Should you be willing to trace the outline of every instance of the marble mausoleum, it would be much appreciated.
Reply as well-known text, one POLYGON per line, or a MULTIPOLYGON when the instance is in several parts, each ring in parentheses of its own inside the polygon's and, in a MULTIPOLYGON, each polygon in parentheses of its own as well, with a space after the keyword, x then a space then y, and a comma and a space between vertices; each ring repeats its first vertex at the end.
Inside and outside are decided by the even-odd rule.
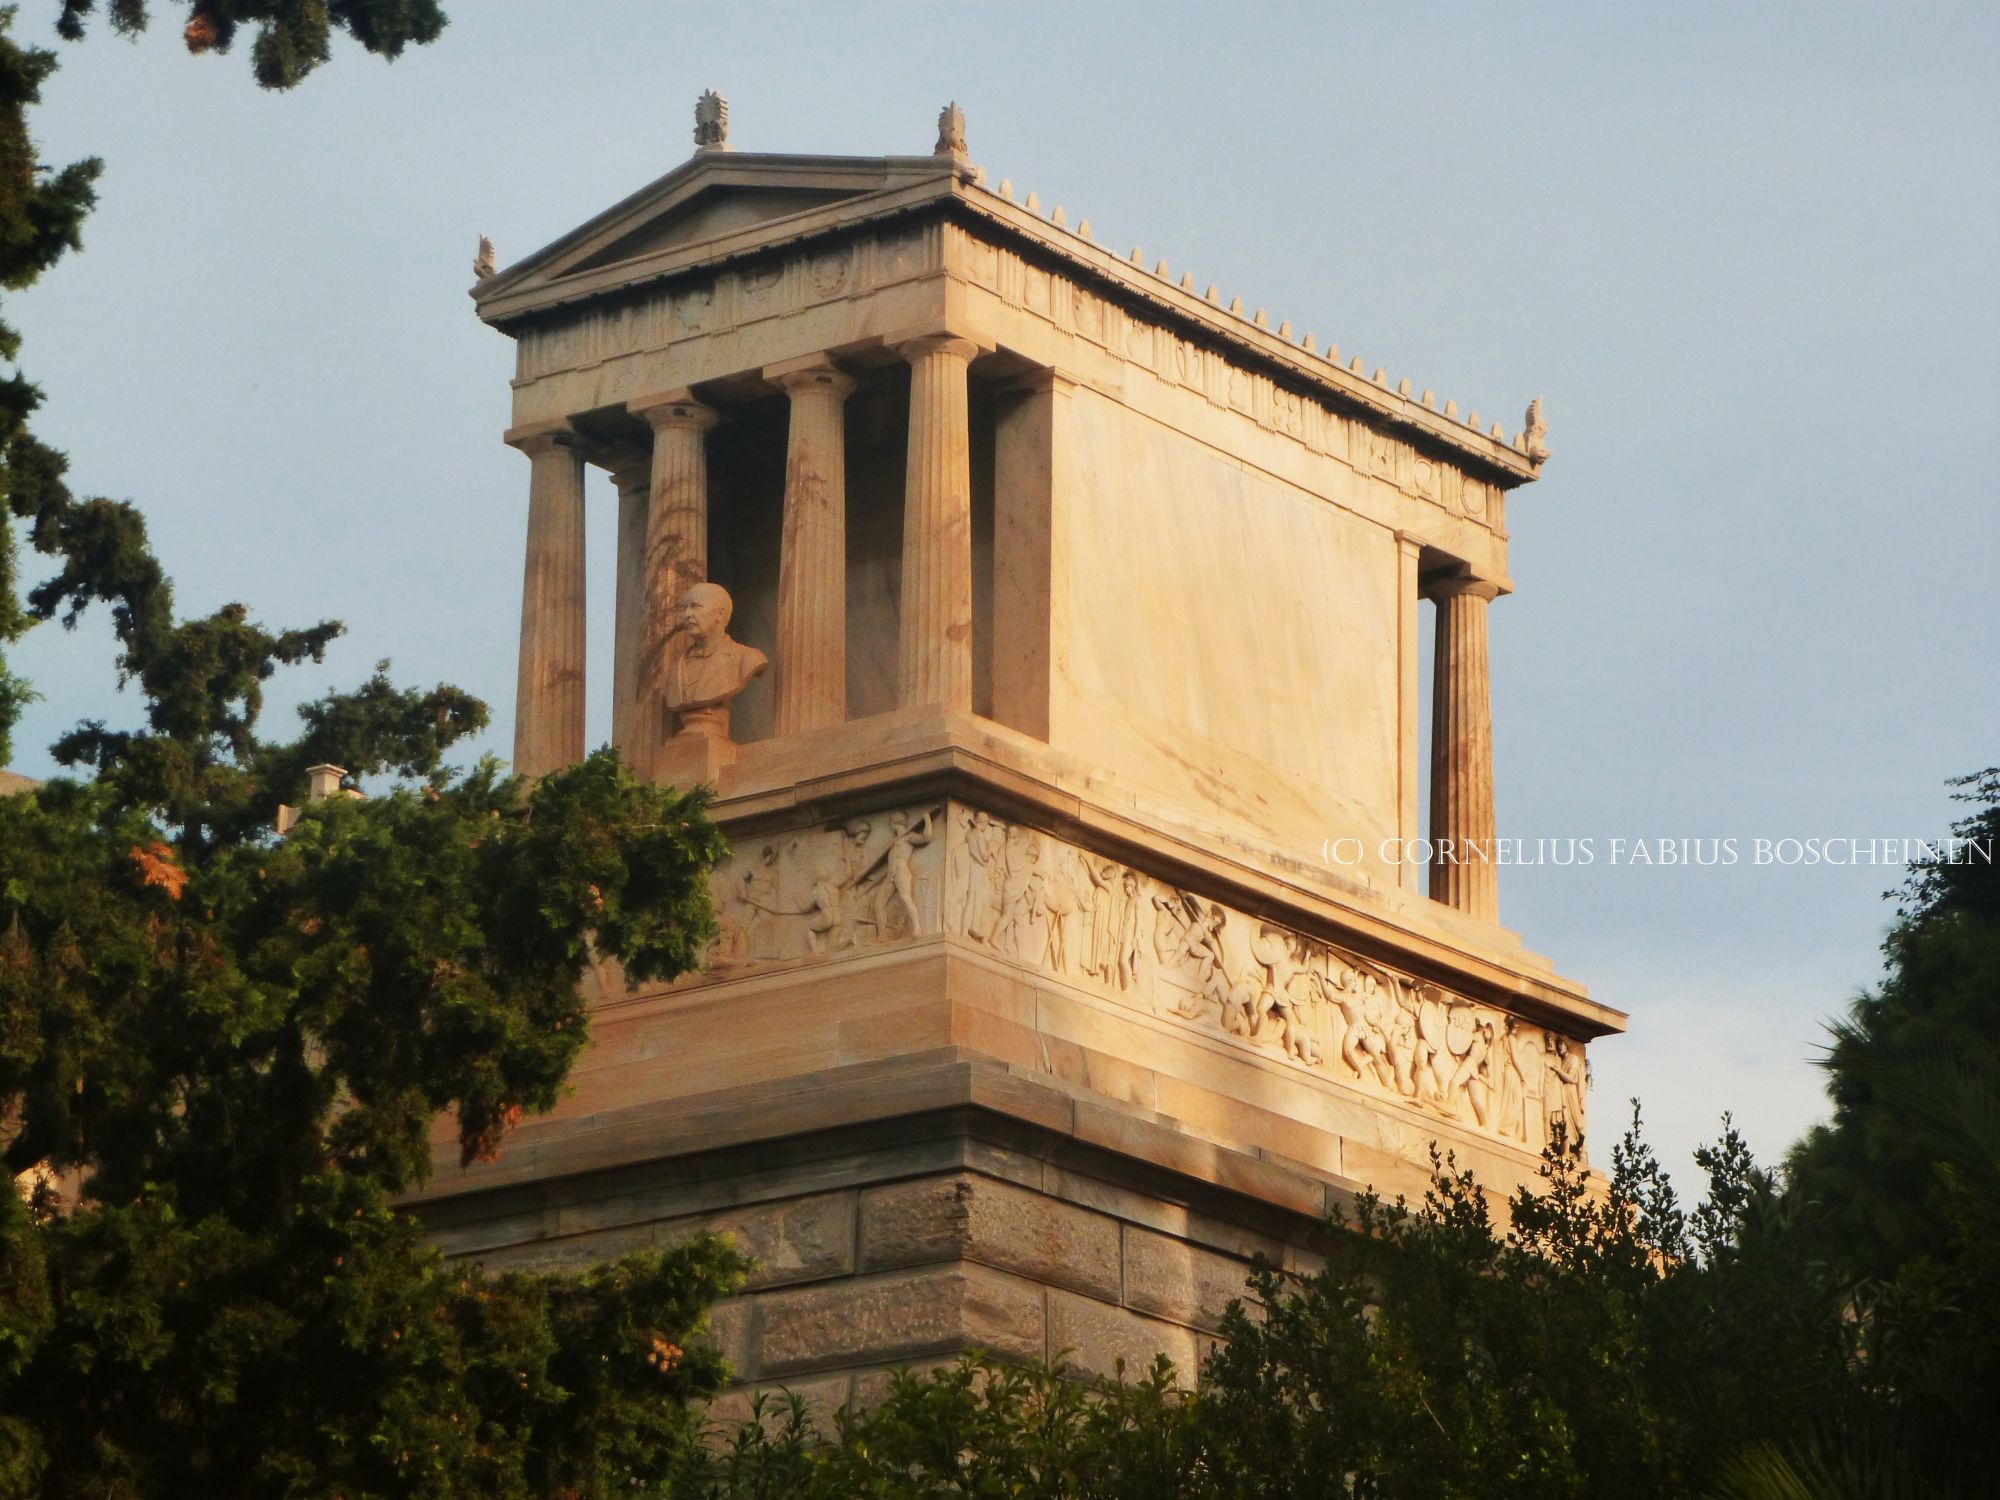
POLYGON ((973 165, 955 106, 930 154, 874 158, 735 151, 719 98, 704 97, 691 160, 505 270, 482 250, 475 310, 515 345, 511 442, 525 457, 528 520, 515 741, 516 769, 539 775, 585 755, 585 502, 595 467, 617 507, 611 737, 643 775, 712 783, 733 854, 712 876, 722 931, 701 973, 661 987, 599 974, 591 1043, 563 1108, 522 1128, 497 1163, 441 1167, 421 1206, 443 1246, 496 1267, 571 1264, 713 1227, 735 1230, 762 1267, 715 1326, 747 1389, 783 1383, 828 1406, 866 1394, 884 1371, 972 1346, 1102 1370, 1168 1353, 1191 1375, 1252 1254, 1309 1265, 1327 1213, 1360 1186, 1419 1192, 1433 1140, 1503 1188, 1530 1174, 1555 1123, 1582 1130, 1588 1043, 1624 1025, 1498 921, 1487 615, 1509 590, 1507 504, 1548 456, 1538 404, 1514 437, 1130 252, 973 165), (1421 744, 1419 628, 1435 612, 1430 745, 1421 744))

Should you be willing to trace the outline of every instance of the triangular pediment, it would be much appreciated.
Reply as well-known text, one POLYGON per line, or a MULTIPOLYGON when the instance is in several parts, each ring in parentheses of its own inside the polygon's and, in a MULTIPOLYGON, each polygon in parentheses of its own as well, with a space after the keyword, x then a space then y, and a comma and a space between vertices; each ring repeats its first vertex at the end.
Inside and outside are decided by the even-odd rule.
POLYGON ((736 186, 710 188, 562 267, 560 274, 588 271, 666 251, 689 247, 767 222, 859 196, 854 190, 736 186))
POLYGON ((755 250, 767 242, 835 227, 851 213, 862 218, 890 204, 951 190, 955 166, 949 159, 811 157, 717 153, 698 157, 473 289, 482 317, 502 323, 528 310, 592 295, 693 264, 755 250))

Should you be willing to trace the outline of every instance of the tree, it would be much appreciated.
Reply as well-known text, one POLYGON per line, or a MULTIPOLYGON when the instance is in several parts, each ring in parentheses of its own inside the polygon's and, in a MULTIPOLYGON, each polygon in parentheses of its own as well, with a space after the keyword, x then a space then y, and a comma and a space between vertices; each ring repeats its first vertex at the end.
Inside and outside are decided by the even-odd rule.
MULTIPOLYGON (((451 749, 487 721, 483 704, 457 689, 399 690, 385 674, 305 706, 298 736, 274 741, 259 727, 264 685, 282 667, 321 659, 340 626, 266 630, 240 604, 184 620, 132 504, 71 494, 64 459, 27 430, 38 393, 18 374, 0 387, 6 509, 54 571, 20 597, 11 525, 0 527, 0 639, 41 621, 108 609, 138 722, 81 724, 56 745, 57 760, 89 774, 0 800, 0 1315, 0 1495, 610 1495, 648 1484, 685 1442, 691 1400, 718 1387, 722 1365, 698 1340, 704 1309, 740 1279, 742 1259, 714 1238, 564 1276, 490 1276, 443 1261, 396 1198, 425 1177, 440 1136, 468 1158, 495 1154, 521 1114, 551 1106, 588 1034, 581 976, 599 953, 639 980, 690 969, 714 930, 704 873, 724 849, 699 796, 639 784, 606 752, 530 787, 485 762, 467 774, 446 769, 451 749), (382 794, 318 801, 283 839, 269 831, 279 802, 305 802, 305 767, 326 760, 397 784, 382 794)), ((26 119, 54 57, 15 44, 0 16, 0 280, 23 287, 77 241, 97 166, 35 167, 26 119)), ((226 46, 237 23, 262 21, 254 61, 263 82, 287 86, 324 58, 329 20, 384 56, 434 35, 442 17, 422 0, 250 4, 196 0, 188 30, 195 51, 226 46)), ((11 726, 26 684, 0 676, 0 739, 11 726)), ((143 7, 113 3, 114 26, 143 26, 143 7)), ((71 2, 66 29, 92 8, 71 2)))
MULTIPOLYGON (((80 246, 81 224, 95 201, 94 185, 101 168, 94 158, 52 172, 37 163, 27 112, 39 100, 41 86, 57 64, 52 52, 21 47, 12 39, 13 8, 0 8, 0 287, 15 291, 32 284, 66 252, 80 246)), ((11 730, 31 692, 27 683, 7 669, 4 648, 34 623, 18 599, 12 528, 0 523, 0 765, 11 759, 11 730)), ((0 381, 0 495, 11 489, 11 473, 18 468, 45 469, 60 460, 30 436, 26 427, 41 395, 17 370, 0 381)), ((21 344, 15 329, 0 321, 0 361, 18 362, 21 344)))
POLYGON ((1914 1069, 1952 1072, 1990 1092, 2000 1089, 2000 1027, 1994 1024, 2000 993, 2000 871, 1990 853, 2000 846, 2000 767, 1954 782, 1957 796, 1977 809, 1952 829, 1969 846, 1959 859, 1931 859, 1914 866, 1883 948, 1887 970, 1881 986, 1856 998, 1825 1059, 1834 1117, 1795 1148, 1790 1165, 1798 1184, 1821 1202, 1846 1260, 1858 1274, 1885 1280, 1925 1263, 1937 1265, 1954 1256, 1950 1182, 1932 1170, 1939 1146, 1936 1124, 1902 1084, 1914 1069))
MULTIPOLYGON (((11 33, 17 8, 0 5, 0 288, 15 292, 31 285, 67 252, 80 248, 82 226, 93 205, 102 163, 93 157, 54 170, 38 162, 28 114, 58 62, 53 51, 20 45, 11 33)), ((330 57, 332 33, 342 29, 371 53, 393 61, 407 46, 436 40, 447 20, 437 0, 189 0, 184 36, 191 53, 227 52, 242 24, 258 25, 251 61, 258 83, 274 90, 294 87, 330 57)), ((0 381, 0 493, 17 517, 31 514, 35 502, 16 499, 17 481, 37 490, 65 473, 65 457, 37 441, 27 427, 42 394, 18 368, 0 381)), ((7 667, 5 649, 45 613, 21 608, 12 528, 0 524, 0 766, 12 759, 11 732, 33 690, 7 667)), ((152 16, 143 0, 107 0, 110 25, 129 36, 146 29, 152 16)), ((97 0, 64 0, 56 28, 66 39, 80 40, 97 0)), ((17 332, 0 320, 0 361, 18 365, 21 350, 17 332)), ((73 559, 79 577, 131 555, 73 559)), ((94 541, 106 541, 118 522, 111 515, 93 515, 94 541)), ((312 641, 294 637, 293 650, 310 654, 312 641)), ((134 621, 142 629, 158 621, 134 621)))
MULTIPOLYGON (((430 43, 440 35, 447 19, 438 0, 190 0, 183 36, 190 53, 227 53, 244 23, 258 26, 252 50, 252 69, 260 86, 275 89, 291 88, 330 58, 333 32, 343 30, 370 52, 393 61, 408 45, 430 43)), ((106 8, 112 29, 128 35, 145 30, 151 19, 145 0, 108 0, 106 8)), ((65 0, 57 24, 60 35, 71 41, 82 39, 87 18, 97 9, 96 0, 65 0)))
POLYGON ((2000 1032, 2000 867, 2000 768, 1955 781, 1956 796, 1974 809, 1951 830, 1960 844, 1914 866, 1886 941, 1884 981, 1854 1001, 1825 1058, 1834 1118, 1793 1148, 1790 1191, 1821 1256, 1848 1287, 1844 1310, 1862 1340, 1861 1396, 1801 1446, 1756 1454, 1735 1478, 1734 1497, 1989 1494, 2000 1482, 1988 1434, 2000 1400, 2000 1032))

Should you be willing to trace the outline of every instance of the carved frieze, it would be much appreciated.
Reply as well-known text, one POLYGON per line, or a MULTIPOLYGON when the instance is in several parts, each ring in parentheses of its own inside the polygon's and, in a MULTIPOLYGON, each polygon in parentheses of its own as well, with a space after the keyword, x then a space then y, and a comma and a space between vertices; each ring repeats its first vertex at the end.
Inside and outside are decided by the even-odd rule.
POLYGON ((743 272, 740 281, 740 308, 745 321, 766 315, 775 308, 785 276, 785 267, 778 264, 768 264, 743 272))
POLYGON ((810 285, 815 298, 828 299, 841 295, 845 289, 850 269, 850 254, 846 247, 838 250, 823 252, 812 257, 810 264, 810 285))
POLYGON ((1418 456, 1414 459, 1412 474, 1414 488, 1419 495, 1435 503, 1443 503, 1442 490, 1442 471, 1439 465, 1426 457, 1418 456))
POLYGON ((885 269, 885 280, 901 280, 916 274, 923 267, 923 234, 919 231, 899 235, 880 241, 878 246, 881 263, 885 269))
POLYGON ((711 275, 691 277, 618 306, 584 305, 557 314, 546 323, 520 332, 517 353, 517 380, 531 380, 797 311, 804 307, 934 273, 942 263, 941 228, 931 226, 858 239, 835 247, 821 246, 711 275))
POLYGON ((1538 1152, 1559 1119, 1573 1135, 1584 1130, 1588 1075, 1582 1044, 1294 930, 1187 893, 1121 863, 957 802, 905 808, 744 843, 711 875, 721 931, 698 983, 769 965, 816 961, 939 934, 1063 980, 1140 1011, 1408 1109, 1538 1152))
POLYGON ((750 966, 825 957, 937 933, 938 873, 944 862, 943 806, 855 818, 830 828, 807 829, 749 842, 710 874, 720 932, 705 962, 703 977, 725 976, 750 966))

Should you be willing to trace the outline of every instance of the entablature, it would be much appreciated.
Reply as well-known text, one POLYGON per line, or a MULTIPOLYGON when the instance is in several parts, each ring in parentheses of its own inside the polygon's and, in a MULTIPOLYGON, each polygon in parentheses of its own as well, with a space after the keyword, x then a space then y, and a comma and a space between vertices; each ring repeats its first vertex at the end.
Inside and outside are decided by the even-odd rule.
POLYGON ((744 289, 752 316, 779 299, 799 307, 802 293, 830 299, 852 294, 834 265, 841 244, 876 235, 891 244, 905 237, 888 226, 908 217, 963 230, 965 251, 949 269, 977 281, 981 244, 1060 277, 1084 294, 1230 373, 1220 378, 1268 384, 1268 424, 1281 431, 1307 422, 1310 407, 1375 434, 1369 465, 1404 469, 1403 483, 1419 493, 1462 479, 1474 505, 1498 511, 1505 491, 1534 480, 1541 464, 1526 430, 1510 443, 1396 388, 1308 349, 1253 318, 1124 258, 982 185, 977 170, 945 158, 860 158, 733 154, 698 157, 474 290, 479 316, 524 343, 519 379, 526 380, 605 355, 592 349, 605 323, 630 324, 641 342, 663 342, 705 330, 686 310, 725 300, 731 286, 744 289), (801 260, 814 269, 782 299, 769 296, 801 260), (825 255, 783 253, 824 241, 825 255), (682 322, 661 322, 660 309, 677 309, 682 322))

